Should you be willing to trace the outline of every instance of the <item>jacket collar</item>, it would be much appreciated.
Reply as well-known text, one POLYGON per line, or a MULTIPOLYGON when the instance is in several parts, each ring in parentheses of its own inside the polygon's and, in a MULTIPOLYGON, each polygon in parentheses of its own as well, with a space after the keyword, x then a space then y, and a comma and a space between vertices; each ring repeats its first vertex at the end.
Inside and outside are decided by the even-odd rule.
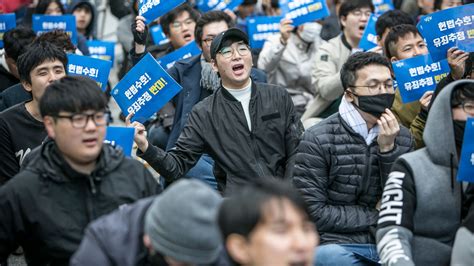
POLYGON ((351 52, 353 48, 351 46, 348 42, 344 34, 342 32, 341 36, 341 40, 344 46, 350 50, 351 52))
MULTIPOLYGON (((221 83, 219 90, 226 99, 231 101, 238 102, 238 100, 233 97, 233 95, 224 88, 221 83)), ((253 80, 252 78, 251 81, 251 99, 253 99, 256 95, 257 91, 256 84, 253 80)))

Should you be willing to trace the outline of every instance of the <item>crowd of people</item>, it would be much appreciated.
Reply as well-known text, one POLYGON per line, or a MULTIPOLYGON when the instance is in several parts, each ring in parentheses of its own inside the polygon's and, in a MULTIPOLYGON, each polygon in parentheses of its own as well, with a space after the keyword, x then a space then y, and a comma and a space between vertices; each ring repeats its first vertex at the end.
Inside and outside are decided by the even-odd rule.
POLYGON ((327 0, 330 16, 298 25, 288 18, 281 18, 279 32, 268 38, 262 47, 252 47, 247 30, 248 18, 255 16, 280 16, 282 12, 279 0, 245 0, 234 10, 200 12, 195 1, 186 1, 150 23, 138 12, 140 0, 109 0, 111 11, 119 20, 116 34, 123 59, 119 64, 118 76, 122 79, 148 52, 157 60, 195 41, 202 53, 175 62, 167 72, 183 89, 147 122, 134 121, 134 113, 112 118, 110 110, 110 88, 104 93, 96 82, 86 77, 68 75, 68 54, 90 55, 86 42, 97 38, 97 7, 94 1, 36 0, 26 5, 22 0, 15 7, 17 26, 4 33, 0 64, 0 265, 195 265, 472 265, 474 238, 474 187, 471 182, 457 181, 467 120, 474 117, 474 54, 452 45, 446 54, 450 72, 437 83, 435 91, 426 91, 419 100, 409 103, 403 101, 392 63, 429 54, 425 38, 415 26, 422 16, 450 8, 472 4, 470 0, 393 0, 394 9, 380 14, 375 25, 377 46, 366 51, 359 46, 374 8, 372 0, 327 0), (54 30, 38 35, 31 29, 33 14, 56 15, 71 14, 75 16, 78 36, 76 46, 65 31, 54 30), (127 157, 121 148, 104 142, 107 125, 120 119, 134 131, 135 155, 127 157), (163 44, 153 42, 150 27, 159 24, 168 41, 163 44), (147 167, 153 168, 160 176, 154 176, 147 167))

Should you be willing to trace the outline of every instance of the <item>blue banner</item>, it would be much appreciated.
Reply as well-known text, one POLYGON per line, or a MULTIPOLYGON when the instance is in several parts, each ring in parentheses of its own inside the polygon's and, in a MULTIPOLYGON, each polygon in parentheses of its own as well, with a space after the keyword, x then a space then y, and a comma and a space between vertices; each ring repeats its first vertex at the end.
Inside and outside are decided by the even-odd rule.
POLYGON ((174 51, 158 59, 157 61, 163 68, 168 69, 172 67, 176 61, 183 59, 185 59, 201 53, 201 51, 197 45, 196 42, 193 41, 177 50, 174 51))
POLYGON ((100 59, 105 60, 111 61, 113 66, 114 59, 115 47, 115 42, 104 41, 96 40, 90 40, 86 42, 91 57, 100 59))
POLYGON ((150 28, 150 29, 153 40, 156 45, 161 45, 169 42, 169 40, 164 33, 161 27, 161 25, 156 25, 150 28))
POLYGON ((16 18, 15 13, 11 13, 9 14, 4 14, 0 15, 0 49, 2 49, 4 47, 3 38, 4 33, 16 27, 16 18))
POLYGON ((466 123, 463 141, 463 145, 462 147, 457 176, 457 180, 460 181, 474 182, 474 137, 473 139, 474 133, 474 118, 468 118, 466 123))
POLYGON ((260 16, 254 17, 247 18, 247 30, 249 38, 250 46, 253 48, 262 48, 266 40, 270 37, 274 35, 279 34, 280 30, 280 20, 283 18, 280 16, 260 16))
POLYGON ((131 157, 134 138, 135 129, 132 127, 114 127, 108 126, 106 132, 106 136, 104 142, 109 144, 115 147, 120 147, 123 151, 126 156, 131 157))
POLYGON ((203 12, 207 12, 213 10, 218 10, 222 11, 227 9, 232 10, 233 10, 243 2, 243 0, 199 0, 197 3, 197 8, 203 12))
POLYGON ((403 60, 397 61, 392 63, 393 70, 399 87, 403 103, 407 103, 419 100, 426 91, 435 90, 437 85, 441 79, 448 75, 450 70, 447 60, 443 60, 439 62, 433 62, 428 54, 426 54, 403 60))
POLYGON ((79 75, 91 78, 92 80, 96 81, 99 86, 104 91, 106 90, 109 74, 112 67, 112 62, 95 58, 73 54, 68 54, 68 60, 67 73, 70 75, 79 75))
POLYGON ((469 4, 436 12, 425 16, 421 19, 417 26, 420 32, 425 39, 433 61, 439 61, 447 57, 447 50, 452 47, 456 46, 460 49, 467 52, 474 52, 474 29, 473 25, 474 21, 474 4, 469 4))
POLYGON ((167 13, 175 8, 185 2, 185 0, 138 0, 139 2, 138 11, 139 9, 139 15, 143 16, 146 20, 146 24, 149 24, 159 17, 167 13))
POLYGON ((33 30, 38 34, 39 34, 53 30, 58 29, 67 32, 70 37, 73 44, 77 46, 77 36, 76 21, 75 16, 71 15, 54 16, 50 15, 33 15, 33 24, 32 22, 33 30))
POLYGON ((377 46, 377 39, 375 25, 378 18, 378 16, 374 14, 372 14, 369 18, 368 23, 367 23, 362 37, 359 43, 359 48, 364 49, 362 50, 367 51, 377 46))
POLYGON ((380 15, 390 10, 394 10, 394 6, 392 0, 372 0, 372 2, 374 5, 376 14, 380 15))
POLYGON ((294 26, 298 26, 305 23, 323 18, 329 16, 330 12, 328 8, 325 0, 280 0, 280 5, 282 14, 285 18, 292 19, 294 26))
POLYGON ((138 121, 142 123, 158 111, 182 89, 180 85, 174 80, 169 75, 156 61, 148 52, 125 76, 116 86, 112 91, 112 96, 120 107, 125 116, 132 112, 136 115, 132 116, 132 121, 138 121))

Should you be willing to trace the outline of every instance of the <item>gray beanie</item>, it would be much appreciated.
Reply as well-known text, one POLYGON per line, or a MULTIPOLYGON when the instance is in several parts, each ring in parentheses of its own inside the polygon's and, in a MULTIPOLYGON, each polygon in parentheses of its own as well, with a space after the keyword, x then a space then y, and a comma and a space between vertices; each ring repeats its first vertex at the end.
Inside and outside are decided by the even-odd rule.
POLYGON ((218 257, 221 246, 221 238, 217 223, 217 212, 222 200, 220 195, 207 185, 200 181, 189 179, 182 179, 172 185, 156 198, 146 213, 145 224, 145 233, 150 237, 153 248, 161 254, 172 258, 181 262, 205 264, 214 262, 218 257))

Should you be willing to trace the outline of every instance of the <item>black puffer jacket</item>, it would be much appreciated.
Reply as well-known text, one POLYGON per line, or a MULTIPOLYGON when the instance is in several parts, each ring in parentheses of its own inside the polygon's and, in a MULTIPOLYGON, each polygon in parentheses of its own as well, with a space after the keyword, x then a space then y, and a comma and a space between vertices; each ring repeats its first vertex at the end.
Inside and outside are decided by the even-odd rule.
POLYGON ((139 162, 125 157, 122 153, 108 145, 104 145, 96 167, 90 176, 78 173, 72 169, 58 152, 54 142, 50 141, 43 144, 41 152, 34 157, 25 169, 0 188, 0 262, 5 261, 9 254, 21 245, 24 250, 26 258, 30 265, 68 265, 69 259, 78 247, 81 241, 86 226, 93 220, 116 209, 123 204, 134 202, 139 199, 160 193, 160 188, 151 175, 139 162))
POLYGON ((378 213, 375 207, 381 197, 383 188, 393 162, 401 155, 412 150, 414 143, 409 131, 402 126, 396 139, 394 149, 387 153, 380 153, 376 139, 368 146, 362 136, 352 130, 339 114, 334 114, 305 132, 298 148, 294 170, 294 183, 307 202, 312 220, 316 223, 323 244, 335 243, 340 244, 356 244, 375 243, 373 236, 368 229, 377 223, 378 213))

